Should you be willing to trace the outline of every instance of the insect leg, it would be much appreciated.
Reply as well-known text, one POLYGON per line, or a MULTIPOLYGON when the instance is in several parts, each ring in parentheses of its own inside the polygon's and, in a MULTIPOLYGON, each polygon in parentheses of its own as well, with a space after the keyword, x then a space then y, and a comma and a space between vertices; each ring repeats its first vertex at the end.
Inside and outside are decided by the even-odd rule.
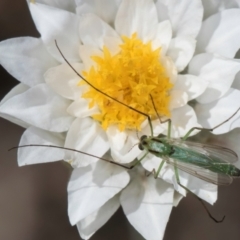
POLYGON ((155 168, 150 172, 146 175, 149 176, 152 174, 153 174, 155 179, 157 179, 158 176, 165 162, 165 160, 162 160, 156 172, 155 168))
POLYGON ((220 220, 215 219, 211 214, 204 203, 202 199, 201 199, 195 194, 190 190, 181 184, 178 172, 178 169, 176 165, 175 164, 174 169, 176 178, 178 185, 185 189, 187 192, 191 194, 198 199, 204 208, 205 210, 208 214, 211 219, 217 223, 219 223, 223 222, 223 221, 225 218, 225 216, 222 216, 224 217, 220 220))
POLYGON ((217 128, 221 126, 222 125, 227 122, 237 114, 240 109, 240 107, 239 107, 236 112, 227 119, 221 123, 212 128, 208 128, 194 127, 190 129, 182 139, 182 140, 186 140, 189 136, 194 130, 205 130, 212 131, 217 128))
POLYGON ((147 155, 149 153, 148 150, 145 154, 132 165, 128 168, 131 169, 138 165, 147 155))
POLYGON ((162 124, 168 122, 168 132, 167 137, 170 138, 171 136, 171 119, 170 118, 163 121, 159 115, 156 108, 152 95, 150 93, 150 97, 155 111, 157 115, 160 122, 160 124, 162 124))

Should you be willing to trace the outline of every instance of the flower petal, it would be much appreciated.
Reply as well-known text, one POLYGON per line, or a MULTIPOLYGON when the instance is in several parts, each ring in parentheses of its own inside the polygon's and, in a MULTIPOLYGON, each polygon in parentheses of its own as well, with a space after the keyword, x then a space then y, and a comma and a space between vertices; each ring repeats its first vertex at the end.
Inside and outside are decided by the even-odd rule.
POLYGON ((234 80, 236 74, 240 69, 240 62, 230 59, 206 53, 205 54, 201 54, 194 56, 189 65, 188 72, 201 78, 209 82, 208 88, 206 90, 201 96, 197 98, 198 102, 203 103, 209 103, 220 98, 228 91, 232 84, 234 80))
MULTIPOLYGON (((109 148, 108 140, 106 134, 103 130, 98 123, 90 118, 86 118, 82 119, 76 119, 72 124, 67 134, 65 143, 65 147, 74 149, 79 150, 86 153, 92 154, 100 158, 106 153, 109 148)), ((79 167, 86 166, 93 162, 97 162, 97 159, 80 153, 72 152, 67 152, 64 159, 72 159, 74 167, 79 167)))
POLYGON ((96 211, 91 214, 76 224, 81 237, 84 239, 88 239, 100 228, 105 224, 116 211, 120 206, 119 197, 119 195, 116 195, 105 203, 105 204, 96 211))
POLYGON ((119 37, 115 30, 97 16, 93 14, 85 14, 80 17, 79 32, 79 34, 80 38, 84 45, 86 45, 97 48, 102 49, 104 44, 104 36, 120 38, 119 37))
MULTIPOLYGON (((165 6, 164 12, 167 8, 168 14, 168 20, 169 18, 172 24, 174 36, 189 36, 195 38, 197 35, 200 29, 202 21, 203 13, 203 9, 202 4, 200 0, 180 0, 182 1, 176 0, 158 0, 156 4, 158 8, 164 6, 165 6)), ((162 14, 161 8, 157 13, 162 14)), ((166 18, 166 13, 164 13, 164 21, 166 18)), ((161 20, 161 15, 160 18, 161 20)))
POLYGON ((80 45, 79 50, 79 54, 84 65, 84 70, 87 71, 88 71, 92 68, 90 67, 95 67, 95 69, 97 65, 92 58, 92 56, 103 56, 103 52, 99 49, 97 47, 93 47, 88 45, 80 45))
POLYGON ((232 88, 234 88, 238 90, 240 90, 240 71, 236 74, 235 79, 232 85, 232 88))
MULTIPOLYGON (((178 170, 179 175, 181 184, 187 188, 192 192, 205 201, 213 205, 216 202, 217 198, 217 185, 212 184, 198 178, 190 175, 180 170, 178 170)), ((173 182, 175 190, 179 192, 180 194, 184 195, 186 194, 186 190, 185 190, 177 183, 176 178, 175 176, 174 178, 174 182, 173 182)))
POLYGON ((183 75, 179 74, 176 82, 174 86, 173 90, 181 90, 186 93, 187 93, 188 97, 188 101, 189 101, 196 98, 202 94, 206 89, 208 85, 208 82, 201 78, 193 75, 187 74, 183 75))
POLYGON ((43 75, 44 73, 49 67, 56 66, 57 63, 50 55, 46 50, 41 39, 30 37, 21 37, 5 40, 0 43, 0 64, 15 78, 21 82, 29 86, 34 86, 44 82, 43 75))
POLYGON ((78 35, 78 28, 79 20, 78 16, 69 12, 55 8, 40 4, 29 4, 30 11, 35 24, 37 28, 41 35, 41 37, 48 50, 53 57, 60 62, 64 62, 64 61, 57 48, 55 44, 55 39, 57 42, 59 47, 68 61, 71 62, 75 62, 79 61, 78 48, 80 41, 78 35))
POLYGON ((21 83, 12 88, 11 91, 1 100, 0 105, 0 116, 3 118, 7 119, 7 120, 12 122, 24 128, 30 127, 29 126, 29 124, 25 123, 26 122, 20 120, 16 118, 11 116, 12 115, 5 114, 1 112, 1 106, 6 102, 13 97, 23 93, 27 91, 30 88, 23 84, 21 83))
POLYGON ((202 0, 203 5, 204 9, 204 19, 208 18, 210 16, 226 9, 232 8, 236 8, 240 7, 240 1, 238 0, 202 0))
POLYGON ((115 21, 115 26, 116 30, 121 36, 124 35, 130 37, 133 33, 137 33, 137 36, 145 42, 153 39, 155 34, 158 21, 156 7, 152 0, 122 0, 117 13, 115 21))
MULTIPOLYGON (((178 169, 179 179, 180 179, 180 183, 194 193, 199 197, 204 200, 212 204, 217 200, 217 186, 213 184, 211 184, 207 182, 182 171, 178 169)), ((175 172, 173 166, 170 165, 165 162, 162 168, 158 177, 169 183, 174 185, 174 189, 180 193, 183 196, 186 196, 186 190, 181 187, 177 182, 175 172)), ((148 154, 145 159, 141 162, 143 166, 147 171, 152 172, 154 168, 156 172, 157 168, 158 169, 162 160, 161 158, 151 155, 153 154, 148 154)), ((181 196, 180 196, 175 200, 180 200, 181 196)))
POLYGON ((132 162, 140 153, 141 151, 136 144, 139 142, 137 135, 135 131, 126 130, 126 131, 120 133, 117 127, 111 127, 107 132, 109 140, 109 142, 111 145, 111 155, 116 162, 123 164, 132 162))
POLYGON ((45 84, 40 84, 22 93, 17 95, 6 101, 0 108, 0 112, 11 116, 27 123, 34 126, 45 130, 57 132, 62 132, 67 131, 71 124, 73 120, 73 118, 67 114, 66 109, 70 102, 57 95, 45 84))
POLYGON ((163 0, 156 0, 155 2, 157 10, 158 18, 159 22, 161 22, 166 20, 170 20, 169 17, 168 10, 167 1, 163 0))
POLYGON ((171 40, 172 36, 172 32, 171 25, 170 21, 167 20, 160 23, 159 23, 157 28, 156 35, 152 41, 152 46, 153 50, 157 49, 157 48, 161 47, 161 54, 165 55, 165 53, 167 50, 171 40))
MULTIPOLYGON (((212 102, 208 104, 196 104, 195 109, 200 124, 206 128, 212 128, 216 126, 226 120, 234 114, 240 106, 240 91, 235 89, 230 89, 223 97, 218 100, 212 102)), ((235 116, 221 126, 217 128, 212 132, 215 134, 220 134, 228 132, 231 130, 240 126, 240 113, 238 112, 235 116)))
POLYGON ((128 136, 128 131, 121 131, 114 125, 110 125, 107 129, 106 133, 108 137, 109 141, 109 142, 112 147, 113 148, 117 150, 121 150, 123 148, 128 136))
POLYGON ((76 11, 78 15, 81 15, 87 13, 93 13, 100 17, 101 19, 111 25, 113 25, 117 11, 119 5, 121 0, 100 0, 102 1, 94 0, 75 0, 77 5, 77 7, 76 11))
POLYGON ((181 107, 187 104, 188 100, 188 96, 186 92, 180 90, 176 90, 174 88, 171 92, 171 100, 169 106, 169 108, 170 110, 181 107))
POLYGON ((167 53, 168 56, 172 58, 173 62, 174 61, 177 68, 178 72, 182 71, 187 66, 191 59, 195 50, 196 42, 193 38, 184 36, 185 37, 181 36, 182 37, 177 37, 171 40, 167 53))
MULTIPOLYGON (((180 108, 174 109, 171 113, 172 126, 171 131, 171 137, 176 138, 183 137, 191 128, 196 127, 201 127, 198 123, 196 115, 194 110, 188 105, 186 105, 180 108)), ((165 129, 164 134, 167 135, 168 129, 168 124, 164 123, 163 126, 165 129)), ((193 131, 191 135, 193 135, 197 133, 199 131, 193 131)))
POLYGON ((132 179, 130 183, 122 192, 120 197, 120 201, 123 208, 124 212, 127 217, 129 221, 138 232, 146 239, 152 240, 155 239, 162 239, 164 234, 165 229, 172 209, 174 191, 171 185, 159 179, 156 179, 152 176, 147 177, 144 172, 138 170, 138 172, 131 171, 132 179))
POLYGON ((122 40, 120 38, 112 37, 104 37, 104 46, 106 46, 112 56, 116 55, 120 50, 120 45, 122 44, 122 40))
POLYGON ((184 195, 182 195, 176 191, 174 191, 174 197, 173 206, 176 207, 177 207, 180 201, 182 200, 183 196, 184 195))
POLYGON ((197 52, 199 53, 203 52, 214 53, 221 55, 225 57, 233 58, 240 47, 240 43, 238 39, 240 34, 240 25, 235 23, 240 22, 240 9, 228 9, 214 15, 210 17, 203 22, 202 27, 197 38, 197 52))
MULTIPOLYGON (((69 99, 74 100, 79 98, 81 93, 82 88, 78 86, 77 86, 80 80, 80 77, 72 70, 68 64, 64 63, 63 64, 56 66, 58 67, 51 68, 45 73, 44 77, 47 84, 56 92, 63 97, 69 99)), ((71 63, 72 67, 80 74, 83 68, 83 65, 79 63, 71 63)))
POLYGON ((70 104, 71 105, 67 108, 67 112, 71 115, 76 117, 81 118, 89 117, 95 114, 98 114, 99 112, 99 110, 97 106, 96 105, 91 108, 89 108, 89 104, 91 100, 90 99, 86 99, 82 98, 79 97, 79 99, 70 104))
MULTIPOLYGON (((21 166, 40 163, 54 162, 57 161, 62 160, 64 156, 64 151, 63 149, 59 149, 48 147, 28 147, 24 148, 19 148, 18 151, 18 165, 21 166)), ((23 134, 20 141, 19 146, 24 145, 34 144, 53 145, 63 147, 64 141, 64 137, 60 134, 58 133, 54 133, 46 131, 33 127, 29 127, 23 134)))
POLYGON ((35 0, 36 2, 44 4, 58 8, 72 12, 75 12, 76 4, 75 6, 75 1, 73 0, 66 0, 68 1, 64 0, 35 0))
POLYGON ((68 185, 68 212, 71 224, 74 225, 96 211, 102 206, 110 199, 122 190, 128 183, 130 179, 129 175, 124 169, 113 164, 102 162, 104 161, 100 161, 86 167, 74 169, 68 185))

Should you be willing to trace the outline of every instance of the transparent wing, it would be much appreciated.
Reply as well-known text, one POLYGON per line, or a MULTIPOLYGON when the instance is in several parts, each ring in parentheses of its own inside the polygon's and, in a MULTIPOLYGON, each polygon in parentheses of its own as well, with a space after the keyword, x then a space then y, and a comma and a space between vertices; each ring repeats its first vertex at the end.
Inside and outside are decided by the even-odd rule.
POLYGON ((205 181, 211 183, 218 185, 228 185, 232 183, 232 177, 229 176, 224 174, 218 173, 213 172, 207 169, 191 164, 179 161, 175 159, 169 158, 165 158, 166 162, 171 165, 174 166, 175 166, 179 169, 189 174, 205 181))
POLYGON ((215 159, 221 160, 218 162, 233 163, 234 163, 238 161, 238 156, 235 152, 230 149, 220 146, 213 145, 207 144, 198 143, 189 141, 183 141, 175 139, 170 139, 169 142, 170 144, 181 148, 188 149, 192 151, 193 150, 197 152, 205 155, 210 160, 217 160, 215 159))

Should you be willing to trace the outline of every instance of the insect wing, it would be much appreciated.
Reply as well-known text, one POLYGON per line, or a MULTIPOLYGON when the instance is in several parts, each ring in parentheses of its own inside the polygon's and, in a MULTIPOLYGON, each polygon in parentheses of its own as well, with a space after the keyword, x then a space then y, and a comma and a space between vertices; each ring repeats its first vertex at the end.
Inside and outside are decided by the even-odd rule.
POLYGON ((172 139, 170 141, 171 146, 172 145, 193 151, 193 150, 197 152, 205 155, 210 161, 212 160, 216 161, 217 158, 219 161, 219 163, 234 163, 238 161, 238 156, 235 152, 230 149, 220 146, 207 144, 203 144, 189 141, 184 141, 172 139))
POLYGON ((189 174, 205 181, 211 183, 218 185, 228 185, 232 183, 232 177, 229 176, 224 174, 218 173, 213 172, 207 169, 188 163, 179 161, 175 159, 171 158, 166 158, 168 159, 165 159, 167 163, 175 167, 175 166, 179 169, 189 174))

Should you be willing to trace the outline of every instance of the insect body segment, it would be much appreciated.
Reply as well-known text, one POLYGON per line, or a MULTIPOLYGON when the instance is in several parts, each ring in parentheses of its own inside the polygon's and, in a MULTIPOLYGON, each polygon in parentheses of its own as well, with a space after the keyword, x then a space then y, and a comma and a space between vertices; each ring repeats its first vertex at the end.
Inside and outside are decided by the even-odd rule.
POLYGON ((146 150, 151 153, 158 157, 168 156, 172 155, 174 151, 171 145, 166 140, 168 139, 164 138, 152 137, 148 137, 145 135, 143 135, 140 140, 139 146, 140 150, 146 150))
MULTIPOLYGON (((240 170, 231 163, 237 161, 237 157, 236 153, 229 149, 223 147, 210 145, 178 140, 161 137, 148 137, 144 135, 140 138, 139 148, 154 155, 163 159, 163 161, 194 176, 204 180, 211 183, 219 185, 229 185, 232 181, 232 177, 240 177, 240 170)), ((157 172, 154 171, 154 176, 158 177, 163 164, 162 163, 157 172)))

